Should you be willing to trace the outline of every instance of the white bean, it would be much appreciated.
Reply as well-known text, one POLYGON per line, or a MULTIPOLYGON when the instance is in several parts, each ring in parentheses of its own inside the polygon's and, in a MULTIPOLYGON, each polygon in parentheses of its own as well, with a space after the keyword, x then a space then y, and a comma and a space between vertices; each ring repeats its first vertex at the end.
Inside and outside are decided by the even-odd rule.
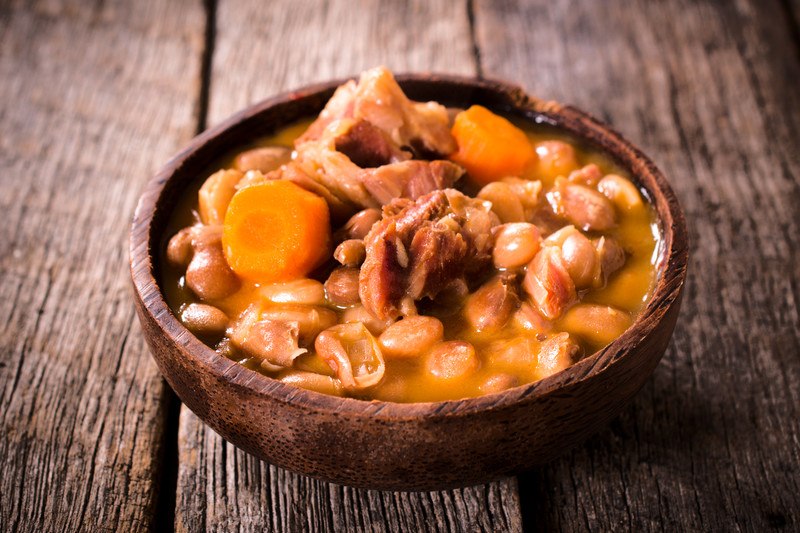
POLYGON ((476 372, 480 368, 480 363, 473 345, 463 341, 448 341, 440 344, 433 349, 426 360, 425 367, 427 374, 438 380, 445 381, 451 381, 460 379, 476 372))
POLYGON ((545 141, 536 144, 535 149, 538 156, 537 172, 539 177, 543 178, 554 179, 559 176, 567 176, 569 173, 578 168, 578 164, 574 148, 570 145, 564 142, 555 140, 545 141))
POLYGON ((304 278, 287 282, 270 284, 262 286, 259 291, 263 298, 274 303, 286 303, 310 305, 323 305, 325 302, 325 291, 322 283, 316 280, 304 278))
POLYGON ((600 180, 597 187, 600 192, 611 201, 620 209, 624 211, 628 211, 642 206, 643 202, 639 192, 632 182, 616 174, 609 174, 600 180))
POLYGON ((182 310, 180 317, 183 324, 195 334, 204 335, 218 335, 223 334, 228 324, 228 318, 226 314, 216 307, 207 304, 191 303, 182 310))
POLYGON ((591 241, 581 233, 576 231, 565 239, 561 247, 563 263, 567 271, 575 284, 576 288, 584 288, 590 286, 593 282, 596 264, 596 251, 591 241))
POLYGON ((503 223, 516 222, 521 222, 525 220, 525 214, 521 200, 515 193, 509 184, 502 182, 492 182, 481 189, 477 196, 479 198, 491 202, 493 211, 503 223))
POLYGON ((383 332, 378 339, 386 359, 416 358, 425 354, 438 343, 442 341, 444 332, 443 324, 438 319, 428 316, 412 316, 394 323, 383 332))

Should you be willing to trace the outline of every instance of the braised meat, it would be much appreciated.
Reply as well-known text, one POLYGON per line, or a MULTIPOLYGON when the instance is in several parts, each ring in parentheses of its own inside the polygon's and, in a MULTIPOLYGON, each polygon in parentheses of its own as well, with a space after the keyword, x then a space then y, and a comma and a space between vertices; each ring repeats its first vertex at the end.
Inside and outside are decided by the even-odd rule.
POLYGON ((318 118, 294 144, 298 148, 306 142, 321 139, 332 122, 337 119, 350 118, 357 120, 365 120, 381 130, 398 146, 411 148, 416 156, 430 159, 441 158, 454 152, 458 147, 450 132, 449 118, 445 107, 435 102, 418 103, 408 99, 389 70, 384 67, 377 67, 363 73, 358 83, 351 81, 339 87, 318 118))
POLYGON ((360 276, 360 296, 365 308, 378 318, 395 317, 400 315, 400 302, 406 295, 415 300, 425 297, 433 298, 452 281, 462 277, 466 271, 476 271, 487 266, 489 256, 485 253, 486 243, 478 239, 478 235, 469 231, 466 204, 470 203, 470 209, 477 211, 483 209, 488 213, 489 207, 467 197, 457 191, 450 189, 437 191, 420 197, 417 201, 401 200, 392 202, 384 211, 384 218, 374 226, 365 239, 366 257, 360 276))
POLYGON ((412 154, 403 150, 384 132, 366 120, 360 119, 345 122, 334 140, 335 149, 344 154, 356 165, 363 168, 372 168, 410 159, 412 154))
POLYGON ((378 168, 364 170, 361 174, 362 182, 375 200, 382 204, 386 204, 396 198, 408 198, 414 200, 433 191, 452 187, 455 182, 463 176, 464 170, 459 166, 448 161, 427 161, 413 160, 384 165, 378 168))

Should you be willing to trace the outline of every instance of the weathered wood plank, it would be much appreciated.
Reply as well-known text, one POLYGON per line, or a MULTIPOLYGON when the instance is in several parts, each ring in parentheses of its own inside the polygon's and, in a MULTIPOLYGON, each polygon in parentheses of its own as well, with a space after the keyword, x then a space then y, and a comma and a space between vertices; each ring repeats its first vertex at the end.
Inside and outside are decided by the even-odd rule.
POLYGON ((267 6, 262 2, 234 2, 219 0, 209 103, 209 125, 217 122, 248 105, 282 91, 308 84, 357 74, 366 69, 383 64, 394 71, 434 71, 474 75, 475 69, 466 5, 440 0, 429 2, 419 0, 399 5, 391 0, 371 1, 356 5, 345 0, 322 3, 306 0, 294 2, 287 0, 272 2, 267 6))
POLYGON ((199 421, 193 413, 184 407, 181 413, 179 439, 180 456, 176 526, 177 531, 303 531, 521 531, 515 479, 480 486, 444 492, 414 493, 399 493, 359 490, 326 483, 285 471, 258 460, 229 444, 199 421))
POLYGON ((4 217, 0 229, 0 531, 149 530, 156 502, 167 389, 149 355, 138 330, 129 291, 126 250, 129 223, 139 191, 157 165, 193 134, 204 18, 201 4, 152 1, 145 10, 126 2, 4 2, 0 10, 0 207, 4 217))
MULTIPOLYGON (((352 2, 341 1, 322 4, 309 1, 236 3, 221 1, 218 9, 209 106, 209 124, 215 123, 248 104, 286 89, 317 81, 354 74, 382 62, 396 71, 431 70, 461 73, 475 73, 466 4, 447 2, 415 2, 408 5, 391 2, 364 3, 354 10, 352 2)), ((305 478, 262 463, 228 444, 199 421, 189 410, 182 408, 179 438, 180 459, 176 516, 176 530, 255 531, 268 530, 375 531, 519 531, 521 527, 515 479, 456 491, 429 493, 396 493, 355 490, 305 478)))
POLYGON ((526 525, 541 530, 762 530, 800 527, 800 335, 798 312, 800 297, 800 230, 797 217, 800 194, 798 138, 800 131, 800 68, 785 13, 776 2, 606 2, 602 3, 479 1, 475 8, 476 32, 485 74, 515 79, 535 94, 576 104, 606 119, 649 152, 671 180, 686 211, 691 233, 691 266, 682 315, 672 345, 653 378, 633 404, 610 428, 561 460, 521 480, 521 502, 526 525))

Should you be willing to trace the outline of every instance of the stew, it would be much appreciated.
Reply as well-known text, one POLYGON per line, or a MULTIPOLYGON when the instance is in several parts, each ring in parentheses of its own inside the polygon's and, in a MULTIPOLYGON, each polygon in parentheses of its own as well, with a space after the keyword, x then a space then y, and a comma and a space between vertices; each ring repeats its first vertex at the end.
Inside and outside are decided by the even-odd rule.
POLYGON ((463 110, 409 100, 386 68, 375 68, 339 87, 318 117, 295 124, 221 159, 212 173, 187 192, 173 214, 163 252, 162 280, 169 305, 186 327, 221 354, 280 381, 329 394, 401 402, 437 401, 490 394, 552 375, 612 342, 632 324, 652 293, 659 236, 653 210, 642 192, 609 157, 549 127, 499 115, 478 105, 463 110))

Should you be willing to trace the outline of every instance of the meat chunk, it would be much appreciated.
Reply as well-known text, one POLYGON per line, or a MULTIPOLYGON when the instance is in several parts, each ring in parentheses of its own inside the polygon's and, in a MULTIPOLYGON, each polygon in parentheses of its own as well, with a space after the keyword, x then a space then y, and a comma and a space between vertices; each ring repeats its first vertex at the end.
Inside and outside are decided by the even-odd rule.
POLYGON ((347 219, 357 208, 353 203, 346 199, 342 199, 321 183, 308 174, 296 162, 291 162, 266 175, 262 175, 256 171, 247 172, 243 181, 247 180, 245 186, 254 185, 268 180, 283 179, 290 181, 304 189, 326 199, 333 221, 339 223, 347 219))
POLYGON ((411 101, 407 98, 389 70, 384 67, 377 67, 363 73, 356 90, 353 113, 355 118, 364 118, 387 133, 399 146, 410 146, 418 157, 440 158, 454 152, 457 148, 456 142, 450 132, 449 118, 445 107, 435 102, 420 103, 411 101))
POLYGON ((298 147, 306 142, 320 139, 324 131, 333 120, 344 118, 350 118, 353 114, 354 101, 357 85, 354 80, 350 80, 337 88, 331 98, 316 119, 302 135, 295 140, 295 146, 298 147))
POLYGON ((444 285, 463 274, 464 269, 463 260, 469 252, 470 244, 465 235, 443 224, 428 224, 421 227, 414 233, 409 250, 410 267, 406 282, 406 293, 414 300, 418 300, 424 296, 435 297, 444 285))
MULTIPOLYGON (((396 198, 405 197, 415 199, 424 194, 450 186, 464 174, 463 168, 448 161, 402 161, 388 164, 375 168, 361 168, 346 155, 333 148, 334 139, 307 142, 298 148, 296 159, 291 163, 281 168, 275 176, 267 176, 271 179, 277 177, 290 180, 305 188, 321 195, 328 201, 334 214, 341 212, 351 214, 360 208, 372 208, 381 206, 396 198)), ((338 128, 337 124, 331 124, 330 128, 338 128)))
POLYGON ((362 73, 358 84, 351 80, 338 88, 318 118, 294 144, 298 149, 303 143, 322 139, 332 123, 338 119, 365 120, 382 131, 398 146, 412 148, 417 157, 430 158, 440 158, 454 152, 457 147, 455 140, 450 133, 449 118, 445 107, 435 102, 420 103, 411 101, 407 98, 389 70, 384 67, 377 67, 362 73))
POLYGON ((545 246, 539 252, 528 267, 523 283, 523 287, 530 296, 537 309, 546 319, 553 320, 559 317, 577 298, 575 285, 564 264, 559 247, 554 246, 545 246))
POLYGON ((350 122, 334 140, 334 146, 336 150, 346 155, 353 163, 363 168, 372 168, 410 159, 411 155, 408 151, 403 150, 389 138, 387 134, 366 120, 361 119, 350 122))
POLYGON ((414 200, 433 191, 452 187, 455 182, 463 176, 465 170, 457 165, 448 161, 439 160, 430 162, 415 160, 384 165, 378 168, 362 170, 361 178, 366 188, 375 200, 381 204, 386 204, 396 198, 408 198, 414 200))
MULTIPOLYGON (((334 138, 324 138, 318 141, 308 142, 297 148, 294 163, 296 167, 311 179, 326 189, 341 202, 363 208, 379 206, 366 189, 360 175, 362 169, 354 163, 344 154, 335 150, 334 144, 334 138)), ((331 124, 330 128, 336 130, 336 124, 331 124)))
POLYGON ((425 297, 433 298, 452 281, 463 276, 465 272, 478 272, 490 262, 490 254, 486 251, 487 243, 478 241, 476 232, 471 232, 466 214, 468 210, 477 211, 470 216, 479 220, 478 211, 484 208, 487 213, 490 207, 469 198, 457 191, 449 189, 444 191, 436 191, 421 197, 415 203, 405 199, 396 200, 384 208, 384 218, 374 226, 365 239, 366 257, 360 273, 360 297, 365 308, 377 318, 394 318, 400 314, 400 302, 407 296, 415 300, 425 297))

